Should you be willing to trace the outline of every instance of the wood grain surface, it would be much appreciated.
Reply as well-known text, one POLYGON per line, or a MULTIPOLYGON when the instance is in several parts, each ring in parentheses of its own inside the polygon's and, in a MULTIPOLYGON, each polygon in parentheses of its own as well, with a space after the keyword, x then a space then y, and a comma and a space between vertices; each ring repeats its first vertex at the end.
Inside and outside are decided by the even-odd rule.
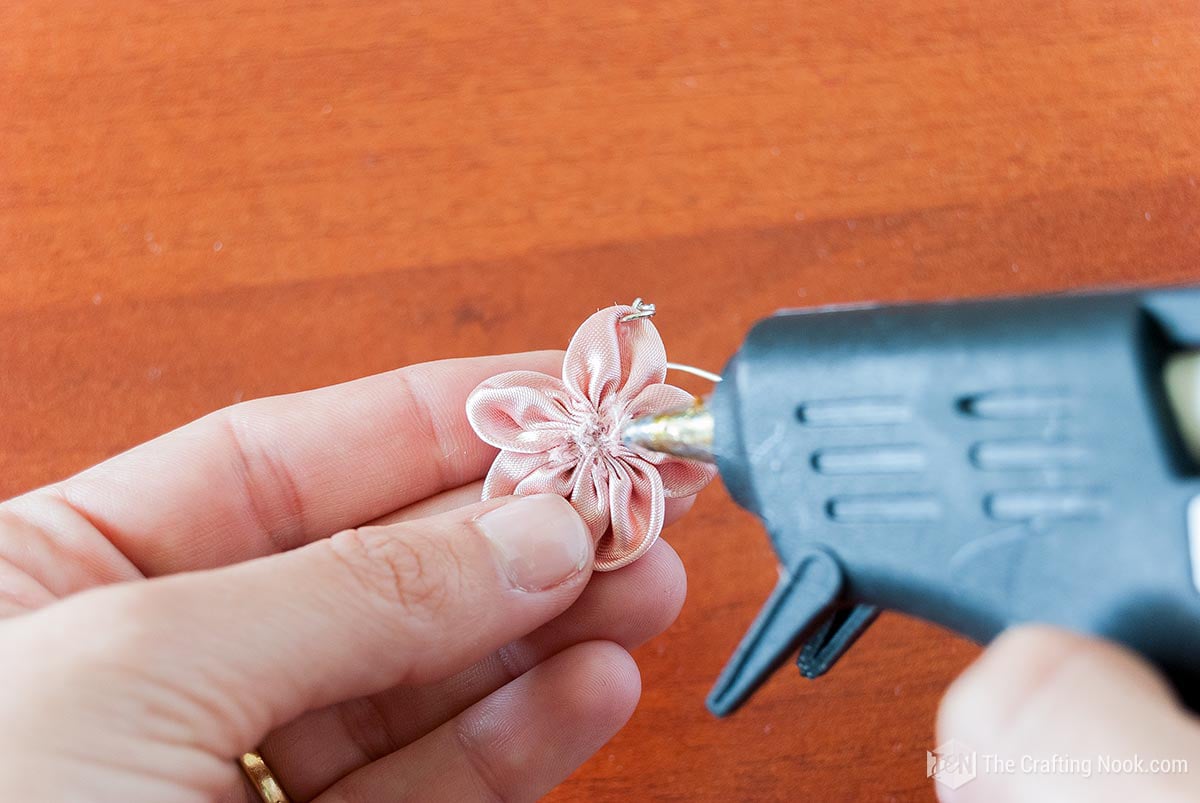
MULTIPOLYGON (((578 322, 597 307, 642 296, 659 305, 658 323, 673 360, 719 369, 753 321, 779 308, 862 300, 932 299, 1200 279, 1200 7, 1192 0, 1129 3, 932 0, 886 2, 375 2, 8 2, 0 7, 0 495, 9 496, 70 473, 210 410, 250 397, 303 389, 439 357, 563 346, 578 322)), ((933 800, 924 765, 939 694, 978 650, 928 625, 886 615, 828 677, 809 683, 784 670, 736 717, 717 722, 703 710, 703 695, 776 579, 770 546, 755 522, 715 486, 668 536, 690 569, 689 602, 675 627, 639 652, 645 695, 630 725, 551 797, 555 800, 933 800)))

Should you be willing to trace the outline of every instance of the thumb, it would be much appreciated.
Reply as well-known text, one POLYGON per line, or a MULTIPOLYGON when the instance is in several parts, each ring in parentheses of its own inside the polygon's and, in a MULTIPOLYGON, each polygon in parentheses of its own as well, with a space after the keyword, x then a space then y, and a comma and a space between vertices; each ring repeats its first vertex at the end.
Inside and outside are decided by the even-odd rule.
MULTIPOLYGON (((556 496, 530 496, 494 500, 426 519, 347 531, 296 550, 215 570, 184 574, 88 592, 12 622, 22 632, 5 634, 4 649, 43 657, 22 684, 37 690, 48 659, 65 668, 45 696, 21 693, 35 716, 41 706, 62 707, 67 721, 77 720, 80 709, 125 695, 134 699, 122 720, 137 727, 136 717, 149 712, 179 730, 155 738, 180 738, 231 758, 254 746, 268 730, 310 709, 406 683, 426 683, 451 675, 566 610, 583 588, 590 573, 593 546, 588 529, 566 500, 556 496), (154 697, 138 705, 139 695, 154 697)), ((5 671, 0 687, 14 682, 5 671)), ((40 710, 45 721, 62 724, 40 710)))
POLYGON ((1139 657, 1114 644, 1038 625, 1018 628, 1003 634, 949 689, 941 704, 938 720, 938 744, 956 739, 960 751, 974 751, 976 777, 954 790, 939 782, 936 787, 943 803, 1053 802, 1057 803, 1142 800, 1171 801, 1195 800, 1200 789, 1200 767, 1200 726, 1181 706, 1164 679, 1139 657))

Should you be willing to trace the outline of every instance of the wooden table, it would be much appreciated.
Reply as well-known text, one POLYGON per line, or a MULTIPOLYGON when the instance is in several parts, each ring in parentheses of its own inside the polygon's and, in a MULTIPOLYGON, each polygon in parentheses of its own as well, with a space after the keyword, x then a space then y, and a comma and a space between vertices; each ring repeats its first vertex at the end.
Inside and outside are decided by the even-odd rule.
MULTIPOLYGON (((77 4, 15 0, 0 6, 0 493, 7 496, 67 474, 207 411, 250 397, 312 387, 431 358, 564 345, 576 323, 599 306, 643 296, 659 305, 658 323, 674 360, 719 369, 754 320, 778 308, 869 299, 928 299, 1200 278, 1200 9, 1193 0, 1127 3, 916 0, 886 2, 449 3, 403 0, 334 3, 142 2, 77 4)), ((887 615, 829 676, 811 684, 785 670, 737 717, 717 722, 702 709, 704 693, 775 580, 773 557, 757 524, 715 487, 669 536, 690 569, 690 599, 676 627, 639 652, 646 692, 631 725, 555 794, 552 799, 932 800, 924 765, 939 693, 977 649, 929 626, 887 615)))

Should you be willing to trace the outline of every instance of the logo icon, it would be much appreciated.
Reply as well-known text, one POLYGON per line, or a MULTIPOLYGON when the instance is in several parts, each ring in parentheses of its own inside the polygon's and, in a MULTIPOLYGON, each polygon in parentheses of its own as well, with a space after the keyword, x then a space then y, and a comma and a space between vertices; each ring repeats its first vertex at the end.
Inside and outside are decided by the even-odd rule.
POLYGON ((952 790, 956 790, 976 777, 976 752, 960 742, 952 738, 931 751, 927 751, 927 777, 952 790))

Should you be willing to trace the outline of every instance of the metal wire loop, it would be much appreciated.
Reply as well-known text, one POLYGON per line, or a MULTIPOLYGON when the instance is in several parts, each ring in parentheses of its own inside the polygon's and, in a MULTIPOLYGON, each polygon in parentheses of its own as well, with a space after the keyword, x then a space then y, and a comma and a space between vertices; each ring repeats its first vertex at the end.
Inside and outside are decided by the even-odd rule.
POLYGON ((633 311, 621 317, 619 321, 623 323, 653 317, 656 312, 656 308, 654 304, 645 302, 640 298, 636 298, 630 306, 633 307, 633 311))

